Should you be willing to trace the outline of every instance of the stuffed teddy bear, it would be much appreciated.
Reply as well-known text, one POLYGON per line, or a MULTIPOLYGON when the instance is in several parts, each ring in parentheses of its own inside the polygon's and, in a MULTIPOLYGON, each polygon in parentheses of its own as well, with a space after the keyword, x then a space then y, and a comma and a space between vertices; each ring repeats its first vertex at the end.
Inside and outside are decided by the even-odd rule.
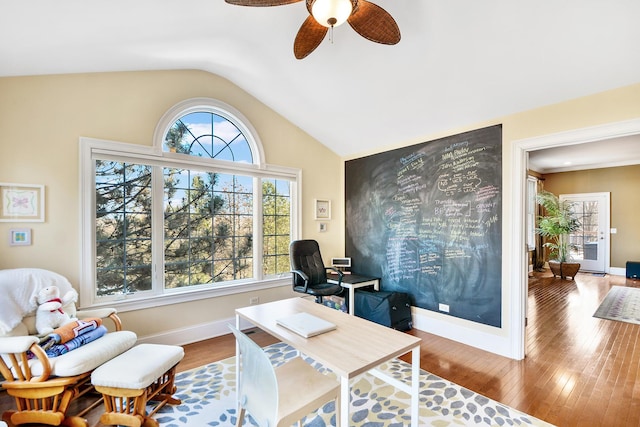
POLYGON ((38 307, 36 313, 36 328, 39 335, 45 335, 50 333, 56 328, 64 325, 74 320, 68 314, 64 312, 62 308, 69 303, 77 301, 77 292, 73 290, 68 291, 61 299, 60 294, 60 289, 56 286, 50 286, 39 290, 37 298, 38 307))

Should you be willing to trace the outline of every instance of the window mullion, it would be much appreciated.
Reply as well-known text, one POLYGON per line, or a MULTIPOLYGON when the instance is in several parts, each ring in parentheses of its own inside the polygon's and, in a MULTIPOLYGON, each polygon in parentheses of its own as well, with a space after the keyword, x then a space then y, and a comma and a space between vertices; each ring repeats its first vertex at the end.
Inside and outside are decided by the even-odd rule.
POLYGON ((163 293, 165 280, 164 269, 164 211, 164 180, 163 167, 159 166, 154 166, 152 170, 152 242, 153 274, 152 289, 154 293, 159 294, 163 293))
POLYGON ((253 194, 253 228, 254 232, 253 245, 253 273, 256 280, 263 280, 263 270, 262 266, 263 262, 263 234, 263 191, 261 178, 254 177, 253 182, 254 189, 253 194))

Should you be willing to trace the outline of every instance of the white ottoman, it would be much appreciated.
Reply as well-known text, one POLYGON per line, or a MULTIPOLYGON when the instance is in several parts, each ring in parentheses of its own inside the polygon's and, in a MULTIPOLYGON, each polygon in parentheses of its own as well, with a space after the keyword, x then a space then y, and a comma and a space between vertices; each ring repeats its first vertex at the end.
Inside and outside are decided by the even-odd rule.
POLYGON ((101 423, 107 425, 121 425, 133 427, 158 427, 158 423, 151 418, 164 404, 181 404, 180 400, 172 396, 176 389, 174 384, 175 368, 184 356, 184 349, 179 346, 151 344, 141 344, 132 348, 95 369, 91 376, 91 381, 94 386, 104 397, 105 410, 100 419, 101 423), (149 414, 146 413, 146 403, 151 400, 159 402, 149 414))

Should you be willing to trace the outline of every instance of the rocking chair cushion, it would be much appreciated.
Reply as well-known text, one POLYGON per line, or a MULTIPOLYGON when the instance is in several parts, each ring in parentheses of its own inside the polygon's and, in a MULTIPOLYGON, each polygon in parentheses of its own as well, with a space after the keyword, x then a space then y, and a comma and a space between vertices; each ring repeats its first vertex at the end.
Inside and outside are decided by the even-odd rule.
POLYGON ((13 337, 6 337, 0 341, 0 354, 5 353, 22 353, 28 351, 32 345, 38 343, 39 339, 33 336, 15 336, 13 337))
MULTIPOLYGON (((135 333, 131 331, 118 331, 109 333, 95 341, 91 342, 58 357, 49 358, 53 376, 64 377, 76 376, 93 370, 99 366, 129 349, 135 344, 137 337, 135 333)), ((32 362, 31 370, 34 375, 41 375, 43 371, 41 363, 35 358, 32 362)))

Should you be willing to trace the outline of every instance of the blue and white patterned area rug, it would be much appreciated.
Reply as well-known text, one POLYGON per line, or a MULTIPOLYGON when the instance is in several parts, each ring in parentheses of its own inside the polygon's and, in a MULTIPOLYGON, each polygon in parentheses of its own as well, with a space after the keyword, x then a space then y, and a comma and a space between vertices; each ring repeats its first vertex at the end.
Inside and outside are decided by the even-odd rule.
POLYGON ((621 286, 612 286, 612 287, 596 311, 593 316, 599 318, 637 324, 640 324, 640 288, 627 287, 621 286))
MULTIPOLYGON (((236 380, 235 358, 231 358, 180 373, 176 377, 177 395, 182 401, 181 405, 163 407, 155 416, 161 427, 212 426, 234 426, 237 420, 235 384, 236 380)), ((420 373, 420 426, 549 426, 552 425, 513 409, 424 371, 420 373)), ((400 427, 410 425, 409 395, 368 374, 363 374, 351 382, 351 426, 362 427, 400 427)), ((306 418, 301 425, 307 427, 335 426, 334 402, 330 402, 306 418)), ((295 356, 296 352, 286 344, 278 343, 264 348, 276 366, 295 356)), ((411 366, 399 359, 382 365, 383 369, 393 374, 396 378, 409 382, 411 373, 411 366)), ((312 364, 329 375, 335 375, 318 364, 309 359, 312 364)), ((247 416, 244 426, 255 426, 247 416)))

